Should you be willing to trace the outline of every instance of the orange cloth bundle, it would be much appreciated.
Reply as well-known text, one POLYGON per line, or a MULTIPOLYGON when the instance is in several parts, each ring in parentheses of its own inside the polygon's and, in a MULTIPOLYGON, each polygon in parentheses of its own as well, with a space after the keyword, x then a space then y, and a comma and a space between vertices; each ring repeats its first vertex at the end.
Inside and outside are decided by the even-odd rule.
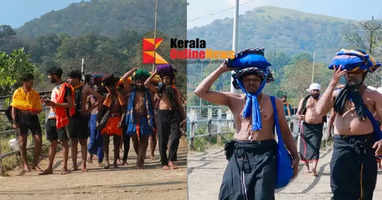
POLYGON ((40 101, 40 96, 36 91, 32 89, 32 90, 28 92, 23 89, 25 88, 20 87, 15 91, 13 95, 12 100, 11 106, 20 110, 25 111, 40 111, 42 110, 41 99, 40 101))
MULTIPOLYGON (((60 128, 61 128, 69 124, 69 116, 67 116, 67 108, 57 107, 56 108, 55 106, 54 111, 56 115, 56 125, 57 129, 60 128)), ((71 91, 71 95, 72 105, 74 105, 74 90, 72 86, 71 85, 67 83, 62 83, 59 92, 56 97, 56 103, 63 103, 65 99, 66 88, 69 87, 71 91)), ((71 117, 72 116, 76 113, 75 112, 74 106, 73 107, 69 109, 69 113, 71 117)))
POLYGON ((102 129, 101 133, 103 134, 112 135, 116 135, 121 136, 122 134, 122 128, 119 127, 119 124, 121 120, 121 118, 120 116, 116 116, 114 117, 110 117, 107 122, 105 128, 102 129))

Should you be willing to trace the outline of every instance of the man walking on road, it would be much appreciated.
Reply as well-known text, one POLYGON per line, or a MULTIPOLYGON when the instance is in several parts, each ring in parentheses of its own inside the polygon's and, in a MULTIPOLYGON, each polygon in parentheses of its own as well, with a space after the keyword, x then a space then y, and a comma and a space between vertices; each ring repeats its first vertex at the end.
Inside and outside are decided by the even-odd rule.
POLYGON ((362 51, 341 49, 333 59, 329 68, 334 70, 332 78, 327 89, 314 107, 315 111, 318 116, 323 116, 333 108, 335 113, 334 126, 334 142, 333 153, 330 164, 331 172, 331 187, 333 194, 332 200, 371 200, 376 185, 377 173, 377 169, 376 156, 382 156, 382 136, 378 123, 374 116, 382 120, 382 94, 367 88, 364 81, 368 73, 374 72, 379 66, 371 56, 362 51), (345 87, 341 89, 336 89, 337 84, 343 75, 346 81, 345 87))
POLYGON ((276 157, 277 149, 277 145, 274 139, 274 115, 278 115, 283 138, 287 148, 293 158, 294 175, 297 174, 299 160, 295 143, 288 127, 284 114, 282 101, 278 98, 276 102, 277 113, 273 112, 271 97, 261 92, 265 83, 273 80, 272 76, 269 69, 270 64, 264 59, 264 49, 254 49, 239 53, 237 57, 250 55, 259 58, 260 63, 236 70, 234 77, 236 81, 234 86, 240 86, 245 91, 246 95, 227 92, 221 92, 211 91, 210 89, 214 82, 224 73, 233 70, 225 63, 204 79, 195 90, 195 94, 204 99, 212 103, 229 107, 234 116, 236 131, 234 136, 235 140, 229 143, 225 148, 227 157, 229 162, 224 174, 223 181, 221 185, 219 197, 220 200, 265 199, 269 200, 274 199, 274 192, 276 184, 277 171, 276 169, 277 161, 276 157))
POLYGON ((304 98, 300 100, 299 106, 297 112, 300 120, 302 120, 302 126, 300 136, 300 156, 302 161, 304 161, 306 166, 309 173, 313 173, 314 177, 318 175, 316 170, 319 158, 320 149, 321 143, 324 119, 326 116, 319 115, 316 113, 314 108, 318 101, 320 96, 320 85, 317 83, 312 83, 307 91, 311 93, 304 98), (311 171, 309 164, 313 161, 313 167, 311 171))

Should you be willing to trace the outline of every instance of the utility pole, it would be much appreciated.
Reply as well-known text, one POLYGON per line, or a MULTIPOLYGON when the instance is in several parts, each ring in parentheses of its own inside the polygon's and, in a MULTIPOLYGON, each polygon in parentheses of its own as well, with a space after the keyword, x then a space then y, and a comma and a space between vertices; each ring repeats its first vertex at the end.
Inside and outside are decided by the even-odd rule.
MULTIPOLYGON (((154 0, 154 46, 156 46, 156 39, 157 27, 157 23, 158 7, 158 0, 154 0)), ((155 52, 154 55, 154 62, 152 66, 152 69, 154 72, 155 68, 155 52)))
POLYGON ((311 83, 314 83, 315 67, 315 52, 313 52, 313 58, 312 73, 312 79, 311 83))
POLYGON ((374 54, 373 50, 374 46, 373 46, 375 42, 375 32, 380 31, 378 30, 382 29, 382 25, 376 21, 375 20, 373 15, 372 18, 372 19, 363 23, 361 23, 362 27, 368 32, 369 32, 369 54, 372 55, 374 54))
MULTIPOLYGON (((234 18, 233 21, 233 34, 232 45, 232 49, 236 54, 238 47, 238 32, 239 14, 239 0, 235 0, 234 18)), ((233 85, 232 84, 233 79, 231 75, 231 87, 230 91, 234 93, 238 93, 241 91, 236 89, 235 89, 233 85)))
POLYGON ((81 78, 84 82, 85 80, 85 58, 82 58, 81 63, 81 78))

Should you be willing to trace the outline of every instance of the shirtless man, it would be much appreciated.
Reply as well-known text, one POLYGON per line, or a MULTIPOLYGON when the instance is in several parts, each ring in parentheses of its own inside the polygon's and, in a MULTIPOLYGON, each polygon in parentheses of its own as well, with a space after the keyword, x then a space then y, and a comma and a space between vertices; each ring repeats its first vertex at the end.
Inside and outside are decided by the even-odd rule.
POLYGON ((335 112, 334 127, 334 146, 332 158, 330 165, 331 169, 331 187, 333 194, 332 199, 337 200, 357 200, 355 199, 369 200, 373 199, 373 193, 376 184, 377 172, 376 156, 382 155, 382 139, 377 123, 373 123, 376 117, 382 120, 382 95, 376 91, 368 89, 364 83, 367 73, 372 72, 379 66, 372 57, 361 51, 349 50, 342 49, 332 61, 329 68, 334 69, 333 75, 328 87, 318 102, 315 107, 317 115, 321 116, 327 113, 333 108, 335 112), (346 82, 345 88, 336 90, 336 86, 342 76, 345 76, 346 82))
POLYGON ((160 98, 159 100, 158 121, 159 121, 158 126, 159 148, 162 167, 166 170, 170 168, 175 170, 177 167, 174 162, 176 160, 176 156, 181 135, 180 130, 180 126, 185 124, 186 115, 184 109, 182 99, 182 95, 174 85, 175 71, 171 65, 158 65, 156 70, 144 83, 145 87, 150 89, 153 94, 158 93, 160 98), (152 79, 156 74, 160 75, 162 82, 160 87, 156 87, 151 83, 152 79), (167 146, 169 143, 169 154, 167 158, 167 146))
POLYGON ((68 81, 74 89, 74 100, 75 112, 74 116, 70 116, 69 131, 72 145, 71 148, 73 167, 73 171, 79 170, 78 169, 77 163, 78 145, 79 142, 81 146, 82 166, 82 171, 85 172, 87 171, 86 167, 87 155, 87 140, 89 136, 89 131, 88 124, 90 116, 89 111, 86 110, 86 99, 89 94, 95 95, 97 99, 102 100, 102 96, 89 87, 89 85, 84 85, 81 81, 82 73, 78 70, 74 70, 69 73, 69 77, 68 81))
MULTIPOLYGON (((221 92, 211 91, 210 89, 214 82, 225 72, 229 72, 234 69, 229 67, 224 63, 204 79, 194 91, 199 97, 212 103, 229 107, 234 116, 234 120, 236 131, 234 137, 234 141, 226 145, 226 153, 232 156, 227 156, 229 162, 224 174, 223 181, 220 190, 219 199, 223 200, 260 199, 274 199, 274 194, 276 175, 276 160, 277 146, 274 133, 274 114, 270 96, 266 95, 261 92, 262 86, 266 82, 273 80, 267 65, 261 65, 267 69, 263 69, 256 67, 250 67, 238 71, 235 75, 237 82, 241 82, 243 90, 249 95, 257 93, 258 108, 260 116, 253 116, 253 110, 247 118, 243 116, 247 109, 246 105, 247 95, 227 92, 221 92), (261 118, 260 123, 252 124, 252 117, 261 118), (252 129, 257 127, 256 132, 252 129), (244 166, 240 169, 238 166, 244 166), (264 75, 267 71, 268 75, 264 75)), ((277 114, 279 119, 283 140, 293 159, 294 177, 297 173, 299 160, 295 143, 291 134, 284 114, 282 100, 276 99, 277 114)), ((256 54, 263 56, 264 54, 263 49, 256 49, 256 54)))
POLYGON ((319 158, 320 149, 322 136, 323 136, 323 120, 324 116, 319 115, 316 113, 314 108, 318 101, 320 94, 320 85, 317 83, 312 83, 307 91, 311 93, 300 101, 297 113, 300 120, 302 120, 302 126, 300 136, 301 141, 300 144, 300 155, 301 159, 305 164, 309 173, 313 172, 314 177, 318 175, 316 170, 319 158), (311 172, 310 167, 308 163, 313 162, 313 167, 311 172))
POLYGON ((119 79, 116 78, 111 75, 104 78, 103 84, 108 92, 104 101, 103 102, 102 107, 97 116, 97 129, 100 130, 102 135, 104 135, 104 148, 106 164, 104 168, 107 169, 110 167, 109 158, 109 150, 110 136, 113 136, 114 150, 114 163, 113 161, 114 168, 118 168, 117 161, 119 157, 119 152, 122 133, 123 132, 121 127, 122 121, 122 117, 124 110, 125 102, 122 94, 118 91, 116 87, 119 79))
MULTIPOLYGON (((149 136, 153 135, 155 130, 155 126, 153 104, 153 96, 149 90, 144 87, 144 81, 151 75, 148 71, 144 69, 134 68, 128 72, 124 76, 123 81, 131 75, 133 83, 132 85, 128 87, 128 98, 125 124, 126 130, 124 134, 124 138, 128 138, 132 137, 133 141, 134 149, 136 150, 137 158, 137 162, 136 164, 138 169, 143 169, 144 165, 144 161, 148 145, 149 136), (133 76, 131 72, 135 72, 133 76)), ((126 143, 125 146, 124 163, 127 158, 128 147, 126 143)), ((129 138, 128 140, 125 142, 129 142, 129 138)))

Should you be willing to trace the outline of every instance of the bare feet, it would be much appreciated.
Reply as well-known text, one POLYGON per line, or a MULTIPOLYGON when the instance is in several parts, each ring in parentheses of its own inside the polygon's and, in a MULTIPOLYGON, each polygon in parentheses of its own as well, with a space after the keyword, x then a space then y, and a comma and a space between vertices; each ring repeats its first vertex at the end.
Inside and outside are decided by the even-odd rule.
POLYGON ((122 163, 122 165, 126 165, 127 167, 128 164, 126 160, 125 159, 122 163))
POLYGON ((318 176, 318 172, 317 174, 316 169, 314 169, 312 170, 313 176, 317 176, 316 177, 318 176))
POLYGON ((76 171, 79 170, 78 166, 73 166, 72 171, 76 171))
POLYGON ((164 170, 169 170, 169 166, 165 165, 161 168, 164 170))
POLYGON ((70 172, 70 170, 64 168, 62 169, 60 174, 63 175, 69 174, 70 172))
POLYGON ((173 170, 177 169, 178 168, 174 163, 170 161, 169 163, 169 167, 173 170))
POLYGON ((41 167, 37 164, 37 165, 32 166, 32 168, 30 169, 37 171, 41 171, 42 172, 43 171, 41 167))
POLYGON ((99 162, 98 165, 98 167, 103 167, 103 163, 101 162, 99 162))
POLYGON ((119 168, 117 162, 114 162, 113 165, 114 168, 119 168))
POLYGON ((86 168, 82 168, 82 170, 80 171, 84 172, 88 172, 88 169, 86 168))
POLYGON ((23 167, 23 171, 28 172, 32 171, 31 170, 27 164, 24 164, 23 167))
POLYGON ((110 168, 110 164, 108 162, 104 167, 104 169, 109 169, 110 168))
POLYGON ((38 174, 41 175, 46 175, 53 174, 53 170, 48 168, 48 169, 45 170, 38 174))

